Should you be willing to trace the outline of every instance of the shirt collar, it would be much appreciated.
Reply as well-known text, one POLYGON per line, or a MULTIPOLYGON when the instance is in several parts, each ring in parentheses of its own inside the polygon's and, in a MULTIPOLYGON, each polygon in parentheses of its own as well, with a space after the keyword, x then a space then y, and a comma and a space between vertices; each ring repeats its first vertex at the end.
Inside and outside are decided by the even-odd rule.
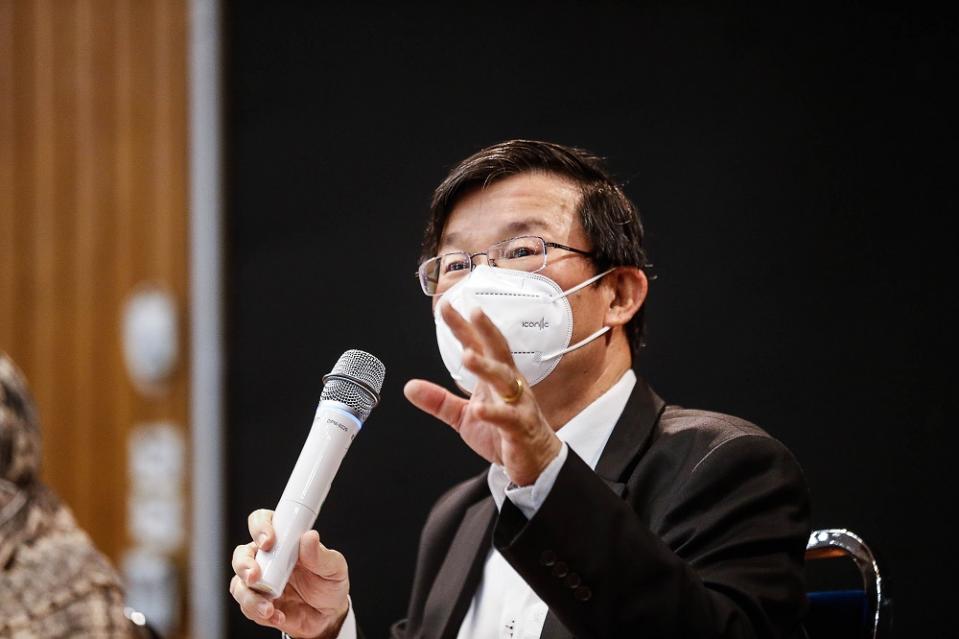
POLYGON ((625 406, 636 383, 636 374, 629 368, 612 387, 571 419, 557 431, 557 436, 579 455, 593 470, 625 406))

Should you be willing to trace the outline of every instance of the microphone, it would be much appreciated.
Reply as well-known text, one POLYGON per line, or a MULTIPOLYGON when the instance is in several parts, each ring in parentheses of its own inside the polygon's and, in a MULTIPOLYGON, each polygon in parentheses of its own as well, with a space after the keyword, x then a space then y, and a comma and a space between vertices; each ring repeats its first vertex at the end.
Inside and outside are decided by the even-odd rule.
POLYGON ((274 599, 282 594, 298 557, 299 538, 312 528, 344 456, 353 440, 372 410, 380 401, 379 395, 385 376, 385 366, 379 359, 364 351, 353 349, 342 354, 331 372, 323 377, 324 386, 311 429, 275 511, 272 522, 276 535, 276 542, 271 551, 258 550, 255 558, 261 569, 261 579, 252 587, 274 599))

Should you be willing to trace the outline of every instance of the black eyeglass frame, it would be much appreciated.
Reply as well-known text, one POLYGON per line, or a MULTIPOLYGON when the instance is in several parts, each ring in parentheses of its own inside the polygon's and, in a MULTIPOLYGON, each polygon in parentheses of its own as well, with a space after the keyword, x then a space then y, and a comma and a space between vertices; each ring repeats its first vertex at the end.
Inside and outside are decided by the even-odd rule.
POLYGON ((419 280, 422 291, 428 296, 433 297, 438 294, 428 292, 423 272, 423 266, 431 261, 451 255, 461 254, 466 255, 468 259, 470 272, 476 267, 473 258, 479 255, 485 255, 490 266, 496 268, 495 260, 490 260, 488 253, 496 246, 517 240, 527 238, 540 240, 544 246, 544 264, 536 270, 527 272, 535 273, 544 269, 548 264, 548 248, 554 248, 572 252, 590 258, 595 256, 594 252, 582 250, 555 242, 549 241, 540 236, 530 235, 520 235, 494 243, 484 251, 472 253, 465 251, 454 251, 433 257, 421 263, 414 275, 419 280))

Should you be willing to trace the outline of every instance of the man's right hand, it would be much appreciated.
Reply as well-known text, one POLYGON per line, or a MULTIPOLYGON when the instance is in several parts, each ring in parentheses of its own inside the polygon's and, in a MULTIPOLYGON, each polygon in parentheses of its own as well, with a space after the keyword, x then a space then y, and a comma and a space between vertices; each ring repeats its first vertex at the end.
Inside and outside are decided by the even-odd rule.
POLYGON ((247 522, 253 542, 237 546, 233 554, 232 566, 235 574, 230 583, 230 591, 246 617, 261 625, 275 628, 295 638, 336 638, 349 610, 349 584, 347 564, 343 555, 322 545, 316 531, 308 531, 300 537, 299 556, 282 596, 272 600, 250 587, 260 579, 261 571, 254 558, 258 549, 269 550, 275 542, 275 533, 271 524, 273 511, 260 509, 250 514, 247 522))

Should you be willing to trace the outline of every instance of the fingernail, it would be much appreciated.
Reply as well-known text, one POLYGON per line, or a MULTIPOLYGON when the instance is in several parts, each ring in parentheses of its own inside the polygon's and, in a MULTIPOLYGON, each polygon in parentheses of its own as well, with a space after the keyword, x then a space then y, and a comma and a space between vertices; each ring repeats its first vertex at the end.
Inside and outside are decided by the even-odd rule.
POLYGON ((282 623, 285 621, 285 617, 284 613, 278 611, 274 614, 276 614, 276 622, 278 623, 282 623))
POLYGON ((268 535, 265 533, 260 533, 258 537, 257 538, 257 542, 258 546, 262 546, 268 538, 268 535))
POLYGON ((268 603, 264 602, 259 604, 258 604, 256 608, 258 613, 261 617, 268 618, 269 614, 270 604, 268 603))

